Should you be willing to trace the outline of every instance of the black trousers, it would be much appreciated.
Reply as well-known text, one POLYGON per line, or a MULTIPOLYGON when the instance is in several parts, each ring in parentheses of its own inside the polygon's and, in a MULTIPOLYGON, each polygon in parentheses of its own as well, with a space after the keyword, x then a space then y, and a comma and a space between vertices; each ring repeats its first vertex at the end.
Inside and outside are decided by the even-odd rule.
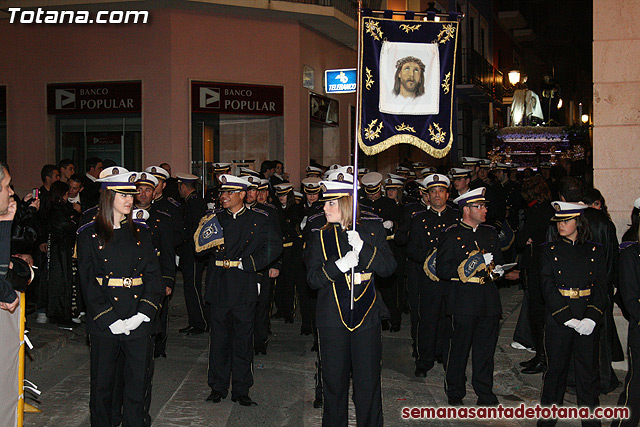
MULTIPOLYGON (((567 373, 571 360, 574 364, 576 384, 577 403, 580 408, 586 406, 593 409, 599 405, 598 392, 598 369, 599 343, 600 326, 596 327, 591 335, 581 335, 573 329, 563 325, 559 325, 553 318, 548 317, 545 326, 545 347, 547 358, 547 371, 544 376, 541 400, 541 405, 562 405, 567 381, 567 373)), ((538 420, 537 426, 555 426, 557 419, 538 420)), ((601 426, 600 420, 582 420, 582 426, 601 426)))
POLYGON ((202 282, 205 265, 205 260, 196 256, 192 248, 184 248, 182 256, 182 268, 185 302, 188 318, 188 325, 194 327, 206 330, 207 326, 202 294, 202 282))
POLYGON ((319 339, 322 364, 322 383, 324 400, 322 425, 328 427, 346 427, 348 423, 348 404, 350 375, 353 379, 353 398, 355 406, 357 426, 382 426, 383 422, 380 375, 381 371, 381 327, 379 319, 375 319, 373 325, 365 329, 359 328, 351 332, 345 328, 319 327, 319 339))
POLYGON ((417 330, 417 343, 418 357, 416 361, 416 368, 429 370, 433 367, 437 356, 443 357, 443 351, 444 343, 448 342, 449 334, 448 332, 449 326, 446 321, 446 304, 450 287, 448 283, 434 282, 425 277, 420 286, 420 304, 419 313, 420 315, 417 330))
POLYGON ((157 315, 158 317, 156 320, 158 323, 156 330, 157 330, 154 341, 155 341, 155 353, 162 353, 166 352, 167 339, 168 319, 169 305, 172 294, 163 297, 161 302, 161 306, 157 315))
POLYGON ((253 345, 256 350, 266 350, 268 342, 268 333, 270 326, 270 298, 272 290, 273 279, 268 277, 268 271, 265 271, 260 280, 260 291, 257 302, 255 312, 254 337, 253 345))
POLYGON ((302 263, 300 255, 296 256, 293 251, 293 247, 284 248, 282 256, 283 262, 279 275, 275 281, 275 295, 274 299, 278 312, 285 317, 292 317, 295 312, 295 294, 296 289, 295 278, 296 280, 295 267, 296 262, 302 263))
POLYGON ((153 344, 152 336, 148 336, 127 340, 120 340, 116 338, 98 336, 91 333, 90 366, 91 377, 90 396, 90 417, 92 426, 113 427, 113 411, 112 404, 117 375, 118 358, 122 357, 124 362, 123 371, 124 382, 122 389, 122 427, 145 425, 145 412, 144 405, 146 384, 149 373, 149 362, 152 358, 153 344))
POLYGON ((640 420, 640 346, 631 345, 628 349, 628 370, 623 390, 618 400, 618 406, 624 406, 630 409, 630 416, 628 419, 614 420, 611 425, 613 427, 637 427, 640 420))
POLYGON ((253 333, 256 302, 227 307, 210 306, 210 339, 208 383, 212 390, 219 392, 226 397, 230 381, 232 384, 232 397, 247 396, 250 388, 253 384, 252 362, 253 358, 253 333))
POLYGON ((545 359, 544 344, 544 336, 545 308, 544 299, 541 287, 541 279, 539 273, 533 269, 529 269, 524 271, 527 289, 529 297, 529 317, 531 328, 535 343, 536 356, 543 360, 545 359))
POLYGON ((478 404, 493 404, 497 402, 497 398, 493 392, 494 356, 498 338, 499 328, 499 315, 487 316, 451 315, 451 335, 445 373, 445 392, 449 398, 462 399, 466 393, 466 367, 470 351, 472 351, 472 385, 478 398, 478 404))
POLYGON ((306 269, 301 259, 300 262, 295 265, 295 279, 297 298, 300 305, 300 312, 302 325, 302 329, 310 330, 314 327, 315 317, 315 303, 314 299, 317 298, 317 291, 311 289, 308 285, 306 277, 306 269))
POLYGON ((407 293, 410 312, 411 334, 414 348, 415 348, 417 339, 417 332, 420 313, 420 299, 419 282, 420 274, 425 274, 419 269, 421 268, 418 263, 409 260, 407 263, 406 274, 407 272, 407 293))

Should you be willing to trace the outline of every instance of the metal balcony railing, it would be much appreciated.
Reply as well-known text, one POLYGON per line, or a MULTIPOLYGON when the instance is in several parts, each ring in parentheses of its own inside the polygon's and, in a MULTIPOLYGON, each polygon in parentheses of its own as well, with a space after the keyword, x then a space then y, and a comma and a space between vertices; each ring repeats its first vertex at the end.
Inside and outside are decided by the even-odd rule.
MULTIPOLYGON (((286 1, 294 3, 309 4, 316 5, 333 7, 347 16, 357 21, 357 0, 280 0, 282 1, 286 1)), ((380 9, 383 0, 363 0, 363 7, 376 10, 380 9)))
POLYGON ((502 101, 504 93, 504 80, 503 73, 496 69, 477 52, 473 49, 462 49, 459 61, 459 67, 458 71, 460 78, 459 84, 472 84, 481 88, 489 95, 498 101, 502 101))

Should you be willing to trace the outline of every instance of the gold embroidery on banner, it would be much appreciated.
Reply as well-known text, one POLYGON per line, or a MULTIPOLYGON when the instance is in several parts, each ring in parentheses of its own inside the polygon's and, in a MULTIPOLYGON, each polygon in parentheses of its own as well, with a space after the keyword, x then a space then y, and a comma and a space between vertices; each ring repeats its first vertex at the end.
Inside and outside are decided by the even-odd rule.
POLYGON ((445 141, 446 133, 442 129, 437 123, 433 123, 433 127, 431 123, 428 129, 431 136, 431 140, 435 142, 436 144, 440 145, 444 143, 445 141), (433 128, 435 128, 437 132, 434 132, 433 128))
POLYGON ((366 33, 369 33, 375 40, 379 41, 382 39, 383 35, 382 31, 379 26, 379 23, 376 21, 369 20, 365 22, 366 33))
POLYGON ((443 44, 450 40, 454 37, 456 28, 455 30, 453 24, 449 24, 447 25, 443 25, 442 29, 438 35, 437 43, 443 44))
POLYGON ((367 67, 365 67, 366 79, 365 85, 367 90, 370 90, 375 81, 372 78, 371 70, 367 67))
POLYGON ((403 143, 413 145, 424 151, 428 154, 436 158, 444 158, 449 152, 454 138, 450 137, 448 143, 445 147, 439 148, 433 147, 432 145, 416 136, 408 134, 397 134, 382 141, 373 146, 366 146, 360 134, 358 137, 360 147, 366 155, 371 156, 379 153, 395 145, 403 143))
POLYGON ((448 94, 450 90, 450 84, 449 79, 450 81, 451 72, 448 72, 445 76, 444 82, 442 84, 443 92, 446 94, 448 94))
POLYGON ((402 30, 409 34, 409 32, 412 32, 419 29, 421 26, 421 24, 412 25, 402 24, 398 27, 402 30))
POLYGON ((403 131, 409 131, 415 133, 415 131, 413 127, 407 125, 403 122, 402 124, 396 126, 395 129, 400 132, 403 131))
POLYGON ((376 124, 378 121, 378 119, 375 119, 366 127, 365 132, 365 138, 369 140, 373 140, 379 136, 383 127, 383 122, 380 122, 377 126, 375 130, 373 129, 376 124))

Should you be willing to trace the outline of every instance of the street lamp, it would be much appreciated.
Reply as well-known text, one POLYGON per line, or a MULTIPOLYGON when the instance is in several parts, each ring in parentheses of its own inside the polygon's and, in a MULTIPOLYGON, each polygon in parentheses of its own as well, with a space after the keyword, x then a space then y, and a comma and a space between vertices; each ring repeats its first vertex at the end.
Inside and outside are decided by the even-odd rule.
POLYGON ((516 85, 520 80, 520 72, 517 70, 513 70, 508 73, 509 82, 512 84, 510 85, 516 85))
POLYGON ((588 123, 589 119, 589 115, 587 114, 582 114, 581 119, 584 124, 588 123))

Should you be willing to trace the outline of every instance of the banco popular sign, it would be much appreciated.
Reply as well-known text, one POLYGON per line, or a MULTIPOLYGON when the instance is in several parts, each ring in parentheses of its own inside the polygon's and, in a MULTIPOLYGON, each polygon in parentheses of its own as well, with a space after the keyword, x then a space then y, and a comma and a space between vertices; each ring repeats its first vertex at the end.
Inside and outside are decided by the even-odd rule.
POLYGON ((283 86, 249 85, 211 82, 192 81, 191 90, 192 112, 203 113, 262 115, 278 116, 283 114, 283 86))
POLYGON ((141 82, 110 82, 53 84, 47 85, 47 98, 48 114, 85 114, 97 113, 101 114, 140 113, 142 101, 141 94, 141 82))

